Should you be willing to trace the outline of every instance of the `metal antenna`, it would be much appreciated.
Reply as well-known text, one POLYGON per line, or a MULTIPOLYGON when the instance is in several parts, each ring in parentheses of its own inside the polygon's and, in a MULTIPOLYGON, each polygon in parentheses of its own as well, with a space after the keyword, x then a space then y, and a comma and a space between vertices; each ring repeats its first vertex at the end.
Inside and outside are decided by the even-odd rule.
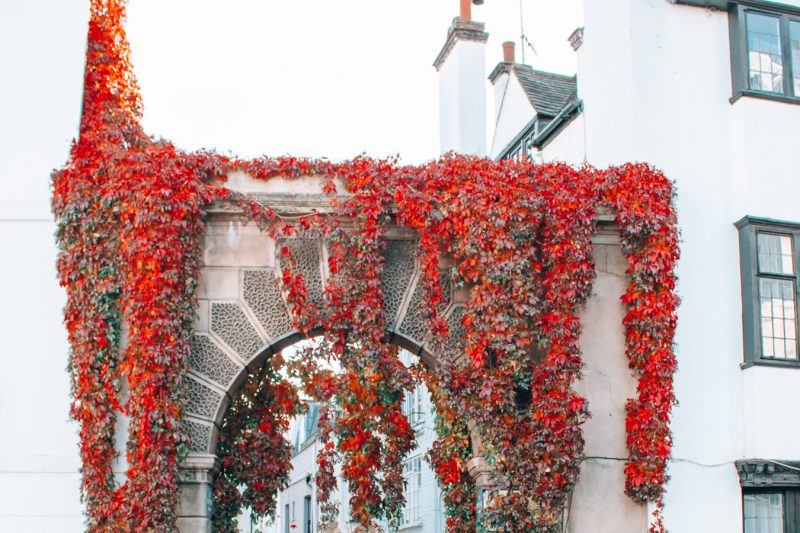
POLYGON ((525 56, 525 51, 526 45, 531 48, 535 56, 538 56, 538 53, 532 43, 527 37, 525 33, 524 27, 523 4, 523 0, 519 0, 520 24, 520 29, 521 33, 520 37, 521 43, 521 55, 522 63, 526 65, 525 56))
POLYGON ((524 29, 523 6, 523 0, 519 1, 520 24, 520 28, 521 36, 520 34, 521 44, 521 55, 522 63, 526 65, 525 56, 525 38, 526 40, 524 29))

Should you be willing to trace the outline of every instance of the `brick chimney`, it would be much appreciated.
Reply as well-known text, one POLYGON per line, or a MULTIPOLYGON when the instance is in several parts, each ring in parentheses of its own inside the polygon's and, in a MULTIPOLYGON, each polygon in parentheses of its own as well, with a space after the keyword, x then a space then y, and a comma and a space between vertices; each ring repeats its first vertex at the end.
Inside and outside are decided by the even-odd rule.
POLYGON ((446 41, 434 63, 439 75, 440 141, 441 153, 452 151, 465 154, 486 156, 486 117, 485 44, 488 38, 484 24, 472 20, 472 0, 460 0, 460 16, 455 18, 448 32, 446 41))
POLYGON ((515 43, 512 41, 507 41, 502 44, 503 52, 504 62, 511 63, 515 63, 515 43))

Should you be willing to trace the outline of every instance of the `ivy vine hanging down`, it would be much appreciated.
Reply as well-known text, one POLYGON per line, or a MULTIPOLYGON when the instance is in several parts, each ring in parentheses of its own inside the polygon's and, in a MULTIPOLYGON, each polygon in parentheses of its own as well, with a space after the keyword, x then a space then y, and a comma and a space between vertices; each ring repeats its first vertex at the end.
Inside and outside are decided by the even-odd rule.
POLYGON ((628 287, 624 295, 626 355, 639 380, 636 397, 627 403, 626 493, 637 502, 657 502, 653 531, 663 531, 660 514, 671 447, 670 412, 675 402, 672 385, 676 362, 673 347, 677 304, 674 271, 679 251, 671 182, 646 164, 631 164, 604 170, 450 155, 424 165, 410 167, 362 156, 340 164, 294 157, 242 160, 209 152, 188 153, 145 134, 140 124, 142 105, 129 58, 122 0, 92 0, 80 135, 64 168, 53 173, 53 210, 58 222, 58 272, 68 297, 64 313, 71 347, 72 416, 80 425, 83 497, 89 531, 173 531, 176 523, 179 466, 189 440, 181 427, 184 394, 182 376, 187 364, 206 211, 212 201, 234 201, 273 238, 312 234, 328 241, 330 275, 321 305, 312 301, 288 247, 280 249, 284 290, 299 331, 324 330, 323 340, 286 366, 276 358, 248 383, 221 435, 222 471, 216 482, 215 523, 219 529, 233 528, 240 505, 250 505, 256 515, 269 516, 290 466, 288 445, 283 438, 289 419, 303 408, 298 391, 280 376, 285 370, 303 378, 305 394, 330 406, 321 417, 323 443, 317 485, 327 521, 335 520, 333 464, 338 461, 350 486, 352 515, 364 527, 400 516, 403 500, 402 460, 413 446, 413 433, 401 410, 402 395, 421 379, 427 383, 436 404, 438 439, 428 456, 445 494, 449 531, 475 531, 474 483, 466 468, 472 452, 467 420, 475 427, 503 490, 482 516, 486 526, 507 531, 556 532, 570 490, 577 482, 584 444, 581 429, 589 408, 572 387, 581 372, 579 312, 590 294, 594 275, 591 239, 599 206, 615 211, 628 261, 628 287), (395 223, 418 231, 426 319, 440 349, 451 340, 444 317, 440 261, 445 255, 456 261, 452 282, 470 289, 464 313, 464 351, 434 372, 406 369, 387 340, 382 278, 388 227, 395 223), (318 175, 334 202, 333 213, 290 220, 223 187, 227 172, 241 170, 258 179, 318 175), (112 473, 116 417, 129 416, 126 482, 118 486, 112 473), (336 360, 341 373, 317 362, 322 359, 336 360), (122 345, 121 324, 128 325, 127 344, 122 345), (129 392, 124 402, 119 391, 125 381, 129 392))

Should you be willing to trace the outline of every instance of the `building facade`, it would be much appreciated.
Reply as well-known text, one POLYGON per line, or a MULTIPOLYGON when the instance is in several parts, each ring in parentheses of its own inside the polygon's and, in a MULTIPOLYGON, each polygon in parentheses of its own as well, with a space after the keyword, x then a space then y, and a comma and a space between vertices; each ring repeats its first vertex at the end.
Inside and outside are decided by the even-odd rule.
MULTIPOLYGON (((674 384, 680 402, 673 414, 674 447, 665 510, 666 526, 675 533, 797 532, 800 524, 800 429, 791 416, 800 398, 797 319, 800 210, 795 129, 800 122, 800 2, 749 0, 586 0, 583 27, 571 36, 578 60, 578 75, 558 75, 517 63, 511 50, 502 64, 487 67, 482 53, 487 27, 461 16, 436 62, 439 69, 443 150, 604 166, 633 160, 651 162, 676 181, 683 243, 679 269, 681 302, 677 339, 679 369, 674 384), (483 118, 487 95, 493 95, 496 121, 490 131, 483 118)), ((24 149, 4 154, 4 176, 18 188, 2 191, 0 230, 5 250, 0 315, 5 344, 0 379, 0 419, 7 430, 0 440, 0 531, 82 531, 76 427, 68 422, 69 385, 65 369, 68 349, 61 319, 64 295, 55 282, 54 224, 48 207, 47 170, 65 161, 79 112, 85 40, 85 5, 47 25, 59 39, 58 51, 27 40, 19 60, 38 67, 20 69, 43 94, 35 109, 15 104, 25 98, 23 86, 4 103, 4 115, 15 128, 6 139, 29 139, 24 149), (50 68, 67 61, 69 69, 50 68)), ((602 359, 607 344, 604 338, 620 320, 586 322, 596 344, 584 346, 587 378, 599 380, 586 389, 595 418, 587 423, 586 434, 625 434, 620 410, 633 385, 622 357, 602 359), (611 422, 600 415, 607 398, 611 422), (602 382, 609 373, 619 380, 602 382)), ((643 515, 621 492, 623 481, 612 465, 624 458, 624 441, 608 447, 609 462, 586 463, 585 469, 609 470, 617 485, 586 484, 592 475, 584 475, 579 489, 595 495, 596 517, 613 504, 636 515, 628 529, 602 523, 580 530, 577 509, 572 531, 646 532, 643 515)), ((307 481, 312 446, 300 447, 290 487, 296 494, 282 501, 278 512, 300 528, 308 496, 312 514, 315 502, 307 481)), ((620 293, 622 274, 618 258, 615 267, 597 278, 605 306, 620 293)), ((229 227, 219 222, 219 242, 254 240, 248 229, 230 237, 229 227)), ((26 29, 42 24, 37 14, 26 19, 26 29)), ((602 307, 590 309, 595 318, 607 315, 602 307)), ((220 282, 207 299, 228 289, 220 282)), ((3 36, 19 37, 9 26, 3 36)), ((11 40, 6 49, 20 47, 11 40)))
MULTIPOLYGON (((406 502, 400 522, 397 526, 398 530, 410 533, 445 533, 443 501, 435 475, 424 458, 436 437, 434 425, 435 414, 428 390, 424 384, 418 384, 413 391, 407 392, 403 404, 403 411, 415 431, 416 447, 405 461, 404 476, 406 480, 405 498, 406 502)), ((292 532, 314 533, 318 531, 320 512, 313 481, 317 471, 316 457, 319 446, 317 422, 319 413, 317 404, 311 404, 308 413, 296 419, 290 432, 289 438, 294 450, 289 486, 280 493, 276 519, 271 528, 276 533, 292 532)), ((354 530, 357 523, 350 521, 348 484, 341 475, 337 465, 337 488, 332 497, 339 507, 338 524, 327 531, 348 533, 354 530)), ((400 357, 407 365, 416 362, 417 358, 405 350, 400 350, 400 357)), ((246 520, 242 520, 243 531, 247 531, 246 520)))
MULTIPOLYGON (((593 165, 599 168, 629 161, 648 161, 676 182, 678 217, 683 240, 679 276, 680 307, 677 340, 678 370, 674 384, 679 403, 673 412, 674 447, 666 498, 665 523, 673 532, 800 532, 800 427, 791 421, 791 407, 800 402, 800 379, 797 338, 798 256, 800 220, 800 169, 794 153, 800 121, 800 2, 697 0, 592 0, 584 2, 584 25, 569 37, 577 54, 578 70, 575 78, 547 73, 516 63, 510 43, 504 60, 488 75, 494 90, 496 125, 489 151, 493 157, 513 157, 593 165)), ((486 84, 484 80, 463 77, 461 83, 486 84)), ((446 80, 441 98, 448 99, 446 80)))

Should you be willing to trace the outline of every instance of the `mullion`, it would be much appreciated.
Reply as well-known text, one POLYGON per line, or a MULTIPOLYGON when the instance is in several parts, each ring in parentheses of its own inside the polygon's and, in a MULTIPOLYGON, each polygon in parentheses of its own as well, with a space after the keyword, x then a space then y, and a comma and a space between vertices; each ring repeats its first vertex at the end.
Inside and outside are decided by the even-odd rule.
POLYGON ((792 60, 789 30, 789 19, 785 14, 780 17, 781 44, 782 54, 783 82, 784 94, 788 96, 794 96, 793 86, 792 65, 792 60))
POLYGON ((791 26, 792 22, 800 24, 800 19, 786 16, 786 30, 787 34, 786 43, 789 55, 788 67, 789 79, 789 86, 792 92, 790 93, 793 98, 800 98, 800 96, 794 92, 794 64, 793 66, 794 59, 794 55, 791 44, 792 39, 791 34, 791 26))

